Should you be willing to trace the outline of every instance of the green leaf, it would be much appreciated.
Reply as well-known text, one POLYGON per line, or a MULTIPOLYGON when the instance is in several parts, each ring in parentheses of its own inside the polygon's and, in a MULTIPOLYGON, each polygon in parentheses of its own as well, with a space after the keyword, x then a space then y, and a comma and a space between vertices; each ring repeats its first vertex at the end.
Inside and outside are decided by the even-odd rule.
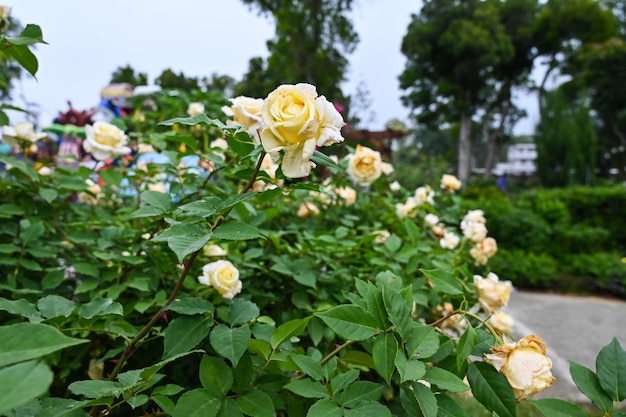
POLYGON ((408 235, 411 240, 411 243, 415 244, 420 241, 421 241, 421 232, 420 228, 416 225, 414 220, 407 217, 407 218, 404 219, 404 225, 408 235))
POLYGON ((324 378, 324 373, 321 365, 318 360, 316 360, 309 356, 303 355, 294 354, 289 357, 302 371, 316 381, 320 381, 324 378))
POLYGON ((113 381, 99 380, 85 380, 81 381, 76 381, 70 384, 68 388, 73 394, 90 398, 97 398, 110 396, 115 397, 119 396, 123 392, 123 388, 113 381))
POLYGON ((377 327, 381 329, 387 329, 391 324, 388 318, 388 316, 383 299, 383 295, 381 290, 371 283, 367 283, 367 292, 364 296, 367 303, 367 309, 374 318, 377 327))
POLYGON ((400 375, 400 382, 402 383, 408 381, 416 381, 423 378, 426 373, 426 368, 424 363, 418 359, 412 358, 408 361, 403 351, 399 350, 397 353, 395 360, 395 365, 400 375))
POLYGON ((385 284, 382 290, 383 299, 386 310, 388 314, 389 320, 393 323, 404 342, 408 341, 415 323, 411 318, 411 308, 403 297, 397 292, 385 284))
POLYGON ((112 315, 123 315, 123 308, 121 304, 112 300, 113 299, 107 298, 97 297, 88 303, 83 305, 79 308, 78 315, 82 318, 90 319, 97 316, 112 315))
POLYGON ((211 233, 208 233, 201 236, 193 235, 181 235, 170 237, 168 240, 168 245, 177 257, 181 264, 186 256, 194 252, 201 250, 211 238, 211 233))
POLYGON ((467 376, 475 398, 489 410, 496 412, 501 417, 516 417, 516 404, 513 392, 505 377, 499 373, 489 364, 482 362, 474 362, 469 364, 467 376))
POLYGON ((242 299, 236 299, 230 304, 229 315, 229 322, 231 325, 247 323, 260 315, 260 311, 256 304, 250 301, 242 299))
POLYGON ((8 42, 14 45, 28 45, 38 43, 46 43, 43 39, 41 28, 37 25, 33 24, 26 24, 28 25, 24 28, 19 37, 11 37, 4 39, 8 42))
POLYGON ((204 390, 198 389, 187 392, 181 396, 176 405, 173 412, 172 417, 216 417, 221 405, 221 400, 212 395, 204 390))
POLYGON ((67 337, 54 327, 45 324, 23 323, 19 323, 0 327, 0 363, 0 367, 40 357, 65 348, 88 342, 89 341, 67 337))
POLYGON ((129 219, 149 217, 153 217, 161 215, 164 213, 161 209, 153 206, 145 206, 139 208, 129 215, 129 219))
POLYGON ((28 302, 26 299, 22 298, 15 300, 8 300, 0 297, 0 310, 4 310, 11 314, 15 315, 19 315, 30 320, 41 321, 39 314, 34 305, 28 302))
POLYGON ((346 417, 391 417, 392 415, 390 411, 387 407, 382 404, 375 402, 363 402, 351 409, 345 410, 344 415, 346 417))
POLYGON ((284 388, 300 396, 307 398, 329 398, 329 394, 327 388, 320 382, 307 378, 298 380, 288 383, 284 388))
POLYGON ((58 192, 54 189, 40 188, 39 190, 39 194, 46 202, 50 203, 55 200, 58 196, 58 192))
POLYGON ((362 308, 355 305, 339 305, 321 313, 314 314, 323 320, 333 331, 346 340, 364 340, 373 336, 379 330, 375 328, 374 319, 371 314, 362 308))
POLYGON ((252 417, 276 417, 276 412, 272 400, 265 392, 257 390, 250 391, 241 396, 236 399, 237 404, 239 405, 243 413, 252 417))
POLYGON ((437 417, 438 409, 437 400, 435 396, 431 390, 423 384, 419 382, 413 382, 411 386, 413 390, 413 394, 417 402, 422 413, 423 417, 437 417))
POLYGON ((204 124, 216 127, 220 129, 228 129, 229 127, 217 119, 211 119, 206 116, 206 114, 199 114, 191 117, 181 118, 175 118, 164 121, 157 124, 160 126, 172 126, 176 124, 180 124, 184 125, 191 126, 199 124, 204 124))
POLYGON ((28 45, 15 45, 10 48, 4 50, 3 52, 8 56, 12 58, 16 61, 27 71, 35 78, 38 68, 38 62, 36 57, 29 48, 28 45))
POLYGON ((270 341, 272 349, 275 349, 283 343, 289 340, 293 337, 300 335, 305 329, 311 317, 307 317, 302 319, 296 319, 285 322, 272 332, 270 341))
POLYGON ((228 222, 230 223, 225 223, 217 227, 213 232, 213 238, 219 240, 249 240, 258 238, 263 236, 259 229, 246 223, 240 222, 228 222))
POLYGON ((222 396, 226 396, 233 384, 233 373, 231 369, 222 359, 204 355, 201 361, 199 373, 202 386, 207 390, 212 392, 216 388, 218 389, 222 396))
POLYGON ((226 199, 219 204, 218 209, 219 211, 223 211, 238 204, 255 196, 257 194, 254 192, 249 192, 247 193, 239 194, 234 197, 226 199))
POLYGON ((331 169, 334 173, 339 171, 339 167, 330 157, 325 154, 321 152, 316 150, 311 157, 311 160, 317 164, 324 166, 331 169))
POLYGON ((468 322, 468 326, 465 332, 461 336, 458 343, 457 350, 457 354, 456 361, 457 369, 461 369, 463 365, 471 353, 476 343, 477 338, 477 334, 473 327, 468 322))
POLYGON ((223 200, 216 196, 210 196, 178 207, 178 209, 184 211, 190 215, 195 215, 204 218, 217 214, 220 210, 219 207, 223 200))
POLYGON ((430 383, 435 385, 442 390, 445 390, 453 392, 464 392, 470 389, 463 381, 463 380, 453 373, 441 368, 435 367, 429 367, 427 370, 426 375, 424 379, 428 380, 430 383))
POLYGON ((228 398, 223 401, 221 408, 218 414, 218 417, 243 417, 243 413, 238 403, 233 399, 228 398))
POLYGON ((152 379, 157 373, 160 370, 166 365, 182 357, 195 353, 204 353, 204 350, 191 350, 193 351, 186 352, 176 355, 172 356, 153 365, 149 367, 139 370, 139 376, 142 380, 147 381, 151 381, 152 379))
POLYGON ((327 399, 320 399, 311 406, 308 411, 306 417, 342 417, 344 410, 338 406, 335 402, 327 399))
POLYGON ((357 379, 360 374, 360 371, 356 369, 351 370, 337 375, 331 379, 331 388, 333 396, 337 394, 341 390, 357 379))
POLYGON ((44 224, 40 221, 36 221, 23 228, 20 232, 20 238, 24 245, 28 245, 29 243, 38 239, 44 234, 44 224))
POLYGON ((436 332, 433 328, 420 323, 416 323, 412 330, 406 343, 405 349, 409 356, 416 356, 419 358, 429 358, 437 352, 440 346, 439 339, 436 332))
POLYGON ((0 384, 3 388, 0 391, 0 415, 4 415, 11 410, 45 394, 52 382, 54 376, 51 370, 44 363, 37 361, 29 361, 10 366, 0 369, 0 384))
POLYGON ((210 332, 210 343, 217 353, 231 361, 234 367, 236 366, 239 360, 248 348, 248 341, 250 340, 251 334, 249 327, 245 326, 236 327, 232 329, 225 325, 218 325, 210 332))
POLYGON ((419 269, 430 281, 436 289, 446 294, 453 295, 461 295, 464 293, 463 288, 459 282, 455 279, 454 275, 450 272, 438 269, 431 270, 419 269))
POLYGON ((383 379, 389 384, 392 375, 394 371, 395 360, 398 352, 398 343, 394 334, 386 333, 376 337, 372 350, 372 356, 376 370, 383 379))
POLYGON ((354 407, 364 401, 378 401, 382 395, 384 386, 370 381, 356 381, 345 388, 341 397, 341 405, 345 407, 354 407))
POLYGON ((140 197, 141 205, 148 205, 156 208, 164 212, 170 211, 171 205, 171 197, 168 193, 163 193, 156 191, 146 190, 141 193, 140 197))
POLYGON ((531 400, 530 402, 547 417, 588 417, 589 414, 585 412, 578 406, 570 402, 559 399, 542 399, 538 400, 531 400))
POLYGON ((50 295, 38 300, 37 306, 43 317, 49 319, 62 316, 65 317, 69 317, 76 307, 75 303, 63 297, 56 295, 50 295))
POLYGON ((208 335, 209 331, 213 324, 213 318, 197 315, 192 316, 181 316, 172 321, 165 331, 164 338, 164 349, 163 358, 168 358, 172 356, 187 352, 193 349, 208 335))
POLYGON ((596 359, 596 371, 600 384, 606 393, 615 401, 620 402, 626 399, 626 353, 614 336, 610 343, 601 349, 596 359))
POLYGON ((187 297, 187 298, 180 299, 176 300, 169 305, 167 309, 183 315, 210 314, 214 311, 213 304, 206 300, 198 298, 187 297))
POLYGON ((596 374, 591 370, 570 360, 570 373, 574 382, 580 391, 590 399, 595 406, 605 411, 610 411, 613 407, 613 401, 603 389, 596 374))
POLYGON ((438 417, 471 417, 457 402, 446 393, 440 393, 437 397, 437 401, 439 409, 438 417))

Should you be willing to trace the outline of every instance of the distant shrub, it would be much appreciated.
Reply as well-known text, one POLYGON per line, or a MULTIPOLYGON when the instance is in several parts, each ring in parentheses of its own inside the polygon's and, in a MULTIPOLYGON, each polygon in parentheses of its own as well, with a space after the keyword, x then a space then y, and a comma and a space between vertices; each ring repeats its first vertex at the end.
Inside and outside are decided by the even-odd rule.
POLYGON ((555 259, 544 253, 535 253, 517 249, 510 250, 506 249, 500 249, 497 255, 490 260, 490 265, 493 270, 497 271, 501 279, 510 280, 516 287, 523 288, 551 288, 559 285, 556 279, 559 264, 555 259))

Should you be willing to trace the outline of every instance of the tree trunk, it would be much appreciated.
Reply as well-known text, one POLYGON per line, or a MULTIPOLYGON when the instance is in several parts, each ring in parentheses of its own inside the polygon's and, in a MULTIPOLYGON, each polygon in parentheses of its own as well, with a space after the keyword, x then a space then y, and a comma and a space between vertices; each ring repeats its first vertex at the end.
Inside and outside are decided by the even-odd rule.
POLYGON ((460 181, 465 181, 470 177, 471 161, 471 130, 472 120, 470 114, 464 113, 461 117, 459 137, 458 148, 458 170, 457 175, 460 181))
POLYGON ((489 135, 487 153, 485 163, 485 172, 484 177, 487 179, 491 178, 496 159, 504 129, 505 123, 511 110, 512 106, 510 91, 507 95, 507 103, 502 111, 500 121, 497 128, 489 135))

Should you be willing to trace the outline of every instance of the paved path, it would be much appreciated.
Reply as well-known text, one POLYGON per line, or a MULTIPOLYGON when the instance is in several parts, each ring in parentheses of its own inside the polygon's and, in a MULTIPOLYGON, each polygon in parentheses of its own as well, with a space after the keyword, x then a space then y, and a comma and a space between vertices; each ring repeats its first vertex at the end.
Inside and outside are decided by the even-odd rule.
POLYGON ((511 295, 508 306, 503 310, 515 319, 513 333, 518 339, 529 334, 536 334, 544 340, 548 349, 548 355, 553 361, 553 374, 556 378, 555 385, 534 398, 558 398, 578 402, 588 402, 585 396, 580 393, 571 379, 569 372, 569 361, 573 361, 595 371, 595 359, 600 349, 609 343, 613 337, 617 338, 622 347, 626 349, 626 301, 612 300, 596 297, 574 296, 524 292, 515 290, 511 295))

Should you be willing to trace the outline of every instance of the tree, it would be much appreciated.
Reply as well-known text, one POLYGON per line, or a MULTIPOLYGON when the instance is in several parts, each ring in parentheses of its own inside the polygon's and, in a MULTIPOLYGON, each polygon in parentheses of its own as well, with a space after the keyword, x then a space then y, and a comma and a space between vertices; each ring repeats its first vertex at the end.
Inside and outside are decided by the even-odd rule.
POLYGON ((403 97, 403 102, 412 109, 418 122, 434 126, 444 123, 460 122, 459 132, 457 174, 462 181, 470 176, 470 146, 472 118, 494 93, 494 67, 513 58, 514 50, 511 40, 500 20, 500 2, 496 0, 471 0, 460 2, 453 0, 426 0, 419 15, 413 15, 400 49, 407 59, 405 69, 400 76, 400 87, 408 92, 403 97))
POLYGON ((112 73, 110 82, 111 84, 118 83, 127 83, 135 87, 148 85, 148 77, 146 73, 138 72, 136 73, 134 69, 128 64, 123 67, 119 67, 112 73))
POLYGON ((11 99, 11 91, 13 87, 13 81, 19 80, 23 76, 23 71, 22 67, 8 49, 10 45, 12 49, 16 49, 14 45, 8 44, 4 45, 4 37, 17 37, 24 29, 18 20, 10 16, 7 20, 0 20, 0 39, 2 39, 3 46, 0 50, 0 101, 5 101, 11 99))
POLYGON ((264 97, 279 84, 305 82, 315 85, 320 93, 325 95, 329 100, 342 105, 349 114, 350 98, 341 88, 341 84, 346 78, 346 72, 349 64, 347 56, 353 52, 358 42, 358 37, 347 14, 352 8, 353 0, 241 0, 247 5, 255 9, 261 14, 273 17, 276 25, 275 38, 266 43, 270 54, 267 60, 257 57, 250 59, 249 69, 236 89, 236 93, 256 97, 264 97))
POLYGON ((165 69, 155 80, 155 84, 160 86, 163 89, 179 89, 185 91, 190 91, 199 89, 200 87, 198 78, 185 76, 183 72, 177 73, 170 69, 165 69))

